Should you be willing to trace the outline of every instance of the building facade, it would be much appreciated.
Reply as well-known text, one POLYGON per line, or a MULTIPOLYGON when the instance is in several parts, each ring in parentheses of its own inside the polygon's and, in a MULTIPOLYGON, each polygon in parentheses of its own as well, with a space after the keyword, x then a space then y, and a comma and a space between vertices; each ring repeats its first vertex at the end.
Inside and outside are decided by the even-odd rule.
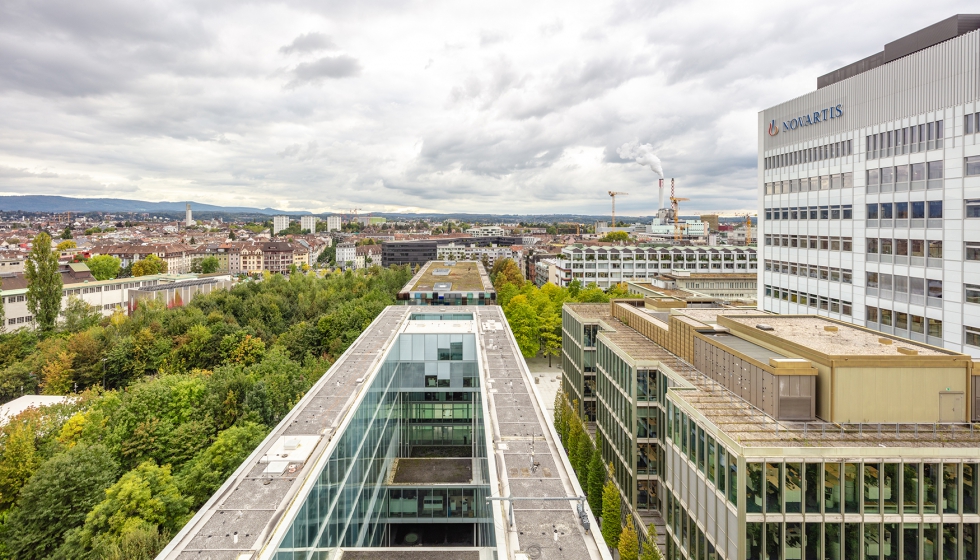
POLYGON ((340 216, 332 216, 327 216, 327 231, 340 231, 342 228, 342 220, 340 216))
POLYGON ((338 266, 346 269, 355 267, 357 257, 355 244, 350 242, 346 242, 342 243, 338 243, 336 248, 335 259, 338 266))
POLYGON ((300 220, 301 230, 306 230, 312 233, 316 233, 316 226, 320 219, 316 216, 302 216, 300 220))
POLYGON ((667 247, 650 245, 630 246, 610 246, 606 245, 590 246, 578 244, 564 247, 556 259, 559 271, 560 285, 564 287, 576 280, 584 285, 595 284, 604 289, 616 284, 635 279, 652 278, 662 273, 677 270, 710 273, 755 273, 758 269, 755 248, 715 247, 667 247))
POLYGON ((759 113, 759 148, 760 238, 764 264, 758 294, 761 309, 783 313, 817 313, 980 357, 980 226, 980 65, 980 16, 960 14, 886 45, 882 52, 819 78, 817 90, 759 113))
POLYGON ((275 235, 284 230, 288 229, 290 222, 289 216, 282 215, 278 215, 273 217, 273 225, 272 234, 275 235))
POLYGON ((977 365, 968 355, 900 338, 825 317, 760 315, 758 311, 741 309, 646 309, 641 302, 614 301, 610 304, 566 304, 563 314, 563 387, 570 397, 592 402, 604 459, 612 464, 612 477, 635 517, 665 523, 666 559, 756 560, 817 558, 822 560, 965 559, 978 557, 980 442, 977 365))

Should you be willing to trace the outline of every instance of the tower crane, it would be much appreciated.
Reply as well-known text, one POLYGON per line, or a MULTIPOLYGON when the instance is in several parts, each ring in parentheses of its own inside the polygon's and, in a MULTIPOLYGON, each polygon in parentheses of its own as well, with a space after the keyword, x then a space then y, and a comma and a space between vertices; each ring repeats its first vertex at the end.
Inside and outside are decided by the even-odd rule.
POLYGON ((671 193, 670 197, 672 212, 674 216, 674 240, 679 242, 682 238, 683 228, 679 221, 679 202, 684 201, 688 201, 691 199, 685 198, 681 198, 675 197, 675 185, 673 177, 671 180, 671 193))
POLYGON ((628 195, 628 193, 624 192, 608 191, 608 195, 611 197, 612 203, 612 220, 611 227, 614 228, 616 227, 615 214, 615 197, 618 195, 628 195))

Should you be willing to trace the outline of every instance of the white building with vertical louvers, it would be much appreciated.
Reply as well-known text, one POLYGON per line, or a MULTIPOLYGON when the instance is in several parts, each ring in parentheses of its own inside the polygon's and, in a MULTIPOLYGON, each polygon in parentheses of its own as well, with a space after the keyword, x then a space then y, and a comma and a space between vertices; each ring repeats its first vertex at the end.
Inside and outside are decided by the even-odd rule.
POLYGON ((980 63, 980 15, 957 15, 890 43, 881 52, 818 78, 817 90, 759 113, 759 141, 760 243, 763 263, 758 298, 762 310, 788 314, 816 313, 980 357, 980 63))

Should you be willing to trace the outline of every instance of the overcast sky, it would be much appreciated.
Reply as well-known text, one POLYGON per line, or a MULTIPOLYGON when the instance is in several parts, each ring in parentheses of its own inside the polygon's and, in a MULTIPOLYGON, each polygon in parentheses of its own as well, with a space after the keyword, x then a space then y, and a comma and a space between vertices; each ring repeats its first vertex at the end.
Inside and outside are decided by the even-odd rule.
POLYGON ((627 141, 653 145, 667 177, 677 177, 679 195, 693 199, 681 209, 701 211, 755 209, 757 111, 815 89, 817 76, 879 51, 885 43, 957 13, 978 12, 974 2, 736 2, 464 1, 338 0, 233 1, 3 0, 0 8, 0 193, 197 201, 216 204, 317 211, 420 211, 605 214, 609 208, 608 189, 629 192, 616 205, 622 214, 650 213, 656 205, 656 175, 648 168, 620 158, 616 150, 627 141))

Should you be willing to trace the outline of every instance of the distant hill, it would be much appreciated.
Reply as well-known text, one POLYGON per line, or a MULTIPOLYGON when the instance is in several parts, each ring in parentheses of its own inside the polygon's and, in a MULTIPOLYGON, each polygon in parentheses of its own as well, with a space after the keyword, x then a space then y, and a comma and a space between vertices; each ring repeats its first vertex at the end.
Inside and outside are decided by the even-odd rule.
POLYGON ((121 213, 125 212, 172 213, 183 213, 187 202, 191 203, 192 211, 238 213, 303 215, 311 212, 292 212, 269 208, 227 207, 198 203, 193 201, 155 202, 113 198, 77 198, 61 196, 37 195, 21 195, 19 196, 0 196, 0 211, 47 212, 106 212, 121 213))

